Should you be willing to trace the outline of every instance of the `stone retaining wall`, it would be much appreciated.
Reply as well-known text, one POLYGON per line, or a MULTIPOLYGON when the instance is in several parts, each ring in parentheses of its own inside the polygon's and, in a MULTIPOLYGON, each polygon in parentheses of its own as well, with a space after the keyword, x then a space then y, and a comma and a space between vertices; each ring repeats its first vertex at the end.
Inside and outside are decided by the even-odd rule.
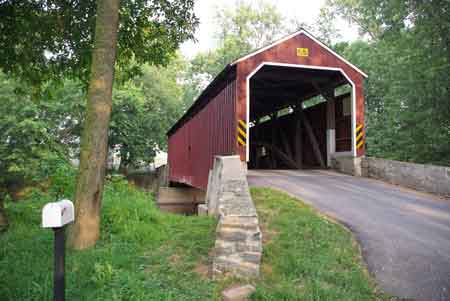
POLYGON ((409 163, 405 162, 369 157, 362 157, 362 175, 368 177, 382 180, 394 184, 419 190, 438 194, 446 196, 450 196, 450 167, 409 163))
POLYGON ((129 173, 126 177, 129 182, 139 187, 157 194, 160 187, 168 187, 168 165, 163 165, 152 171, 146 172, 133 172, 129 173))
POLYGON ((257 213, 251 198, 246 177, 246 173, 238 156, 216 156, 214 163, 214 167, 210 174, 206 199, 208 214, 216 216, 219 220, 216 230, 216 240, 213 254, 212 273, 212 277, 216 278, 229 275, 237 277, 251 278, 259 276, 261 256, 262 256, 262 235, 259 226, 257 213))
POLYGON ((351 175, 356 176, 360 176, 362 175, 361 164, 361 157, 344 156, 340 156, 332 155, 331 158, 331 166, 332 168, 337 170, 342 173, 351 175))

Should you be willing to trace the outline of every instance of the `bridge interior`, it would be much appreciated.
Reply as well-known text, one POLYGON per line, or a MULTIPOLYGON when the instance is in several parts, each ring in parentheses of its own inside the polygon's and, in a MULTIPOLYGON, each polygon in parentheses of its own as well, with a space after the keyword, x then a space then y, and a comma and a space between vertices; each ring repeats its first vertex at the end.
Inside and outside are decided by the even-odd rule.
POLYGON ((265 65, 250 78, 249 88, 250 98, 249 162, 247 166, 251 169, 286 169, 325 168, 329 162, 330 153, 351 151, 351 87, 341 72, 332 70, 302 68, 286 66, 265 65))

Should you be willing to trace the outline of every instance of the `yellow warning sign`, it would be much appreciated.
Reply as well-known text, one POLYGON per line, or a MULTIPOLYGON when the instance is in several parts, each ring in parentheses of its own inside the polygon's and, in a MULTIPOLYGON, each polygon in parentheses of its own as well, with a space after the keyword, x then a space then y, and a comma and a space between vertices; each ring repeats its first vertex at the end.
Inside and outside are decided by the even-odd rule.
POLYGON ((363 124, 359 124, 356 128, 356 148, 359 149, 363 146, 365 142, 364 135, 365 135, 364 128, 363 124))
POLYGON ((302 57, 308 57, 309 55, 309 48, 297 48, 296 50, 297 56, 302 57))
POLYGON ((237 133, 237 141, 240 146, 246 146, 247 138, 246 129, 247 131, 247 124, 242 120, 238 120, 237 133))

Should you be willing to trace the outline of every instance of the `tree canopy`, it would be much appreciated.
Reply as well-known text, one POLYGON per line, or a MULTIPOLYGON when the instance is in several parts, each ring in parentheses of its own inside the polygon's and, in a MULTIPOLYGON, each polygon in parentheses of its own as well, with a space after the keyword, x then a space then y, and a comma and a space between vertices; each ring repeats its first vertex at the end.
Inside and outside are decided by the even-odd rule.
POLYGON ((329 0, 331 8, 359 26, 361 34, 370 39, 339 46, 345 56, 369 74, 365 87, 366 98, 367 154, 380 157, 414 162, 450 165, 450 72, 450 7, 447 1, 399 1, 365 0, 354 1, 340 0, 329 0))
MULTIPOLYGON (((30 95, 31 85, 22 83, 0 72, 0 129, 3 134, 0 140, 0 186, 8 186, 8 183, 40 181, 53 172, 57 164, 78 158, 86 104, 86 91, 82 82, 76 79, 50 80, 44 83, 38 95, 30 95)), ((175 59, 165 67, 143 65, 140 74, 123 81, 119 80, 113 93, 113 106, 110 125, 108 146, 110 154, 118 150, 123 167, 135 167, 152 162, 156 151, 166 149, 166 132, 169 128, 182 113, 186 106, 183 101, 183 86, 177 82, 177 76, 185 63, 179 59, 175 59)), ((117 77, 122 78, 120 69, 117 77)))
MULTIPOLYGON (((57 0, 40 1, 26 0, 22 1, 6 0, 0 2, 0 67, 4 72, 13 74, 36 84, 43 82, 50 78, 57 78, 62 75, 66 75, 81 79, 86 83, 89 78, 92 56, 96 10, 96 1, 90 0, 77 1, 57 0)), ((198 23, 198 19, 193 12, 193 0, 156 0, 152 1, 142 0, 135 1, 121 1, 117 51, 117 64, 131 73, 135 73, 140 64, 129 64, 130 60, 134 60, 139 63, 167 64, 176 50, 183 41, 193 38, 194 30, 198 23)))
POLYGON ((109 147, 111 151, 115 150, 119 151, 121 162, 121 170, 125 171, 129 167, 137 167, 141 164, 151 163, 157 151, 166 150, 167 143, 166 132, 182 113, 185 108, 183 101, 183 93, 182 86, 177 83, 177 75, 182 66, 180 60, 175 60, 165 68, 145 65, 141 74, 120 85, 115 89, 113 97, 113 107, 109 135, 109 147))

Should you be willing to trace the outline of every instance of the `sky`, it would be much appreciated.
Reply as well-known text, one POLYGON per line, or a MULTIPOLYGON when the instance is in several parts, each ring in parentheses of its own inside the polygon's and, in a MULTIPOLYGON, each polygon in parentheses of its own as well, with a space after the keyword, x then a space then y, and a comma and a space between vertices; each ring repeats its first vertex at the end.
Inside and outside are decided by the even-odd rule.
MULTIPOLYGON (((191 58, 199 52, 203 52, 207 50, 215 48, 214 34, 216 27, 214 22, 214 18, 217 7, 229 7, 235 5, 238 0, 195 0, 195 5, 194 9, 196 14, 199 18, 200 24, 195 35, 197 42, 189 41, 184 43, 181 47, 181 51, 184 56, 191 58)), ((288 20, 296 18, 306 23, 314 23, 319 13, 320 9, 324 4, 326 0, 265 0, 275 5, 283 17, 288 20)), ((342 36, 342 40, 347 41, 351 41, 357 39, 357 30, 354 26, 350 26, 345 20, 337 20, 336 25, 340 30, 342 36)), ((253 3, 257 3, 259 0, 252 0, 253 3)))

